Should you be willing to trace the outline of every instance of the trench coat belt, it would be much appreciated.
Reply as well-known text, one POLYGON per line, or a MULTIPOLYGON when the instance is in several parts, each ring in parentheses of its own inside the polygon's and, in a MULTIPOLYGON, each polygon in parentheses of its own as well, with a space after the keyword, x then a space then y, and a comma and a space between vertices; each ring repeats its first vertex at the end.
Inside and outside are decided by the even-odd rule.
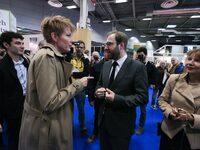
POLYGON ((38 111, 40 110, 35 109, 32 107, 26 102, 24 104, 24 109, 26 112, 27 113, 30 115, 40 119, 40 125, 42 125, 38 128, 40 128, 39 139, 39 145, 38 150, 48 150, 48 135, 50 127, 50 120, 48 116, 43 112, 38 111))

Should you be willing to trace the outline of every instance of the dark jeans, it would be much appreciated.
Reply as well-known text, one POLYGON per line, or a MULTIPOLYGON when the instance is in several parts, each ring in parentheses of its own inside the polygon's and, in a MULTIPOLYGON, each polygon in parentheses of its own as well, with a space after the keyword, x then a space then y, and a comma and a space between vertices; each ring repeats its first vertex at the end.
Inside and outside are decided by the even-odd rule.
POLYGON ((142 105, 140 105, 140 114, 139 123, 139 127, 144 127, 145 121, 146 123, 146 104, 142 105))
POLYGON ((159 150, 191 150, 190 145, 187 138, 185 132, 184 134, 184 130, 182 130, 171 139, 163 132, 161 132, 160 146, 159 150))
POLYGON ((152 98, 151 105, 155 105, 156 104, 156 100, 158 91, 158 87, 154 87, 156 88, 152 88, 152 98))
POLYGON ((99 131, 97 130, 99 129, 98 124, 98 120, 99 106, 99 101, 95 99, 94 102, 94 112, 95 114, 94 119, 94 123, 93 134, 97 136, 99 131))

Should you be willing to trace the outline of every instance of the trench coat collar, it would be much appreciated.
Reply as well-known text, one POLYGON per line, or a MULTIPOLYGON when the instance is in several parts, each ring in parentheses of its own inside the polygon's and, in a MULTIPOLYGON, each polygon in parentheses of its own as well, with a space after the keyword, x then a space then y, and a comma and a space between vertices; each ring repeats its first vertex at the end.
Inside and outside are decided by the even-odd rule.
POLYGON ((53 51, 56 56, 60 57, 64 57, 64 55, 63 55, 59 52, 55 46, 49 43, 47 43, 41 48, 46 48, 47 47, 51 49, 53 51))

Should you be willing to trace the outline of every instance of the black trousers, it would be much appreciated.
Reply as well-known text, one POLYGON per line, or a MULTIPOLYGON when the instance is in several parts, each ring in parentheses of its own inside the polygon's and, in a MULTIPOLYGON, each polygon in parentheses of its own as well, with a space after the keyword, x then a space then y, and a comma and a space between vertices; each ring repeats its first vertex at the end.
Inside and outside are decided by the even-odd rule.
POLYGON ((16 118, 14 119, 5 119, 5 124, 7 127, 8 144, 8 150, 18 150, 19 133, 20 131, 21 122, 21 118, 16 118))
POLYGON ((100 107, 99 102, 99 101, 95 99, 94 102, 94 113, 95 111, 94 118, 94 123, 93 134, 97 136, 99 132, 98 121, 99 105, 100 107))
MULTIPOLYGON (((99 130, 100 134, 99 132, 100 140, 100 149, 103 150, 127 150, 129 149, 130 139, 131 141, 131 136, 129 137, 121 137, 120 135, 116 137, 115 136, 111 136, 107 131, 105 127, 105 122, 103 118, 100 129, 99 130)), ((113 125, 114 127, 114 124, 113 125)))
POLYGON ((184 134, 184 130, 182 130, 171 139, 163 132, 161 132, 160 146, 159 150, 191 150, 189 142, 185 133, 184 134))

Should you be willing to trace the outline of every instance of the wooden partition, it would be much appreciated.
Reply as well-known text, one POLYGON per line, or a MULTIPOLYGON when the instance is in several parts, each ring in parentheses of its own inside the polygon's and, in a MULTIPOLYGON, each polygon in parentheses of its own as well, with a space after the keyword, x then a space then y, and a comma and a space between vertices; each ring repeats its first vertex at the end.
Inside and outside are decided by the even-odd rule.
POLYGON ((85 49, 89 50, 91 54, 91 31, 87 29, 78 28, 74 33, 73 35, 73 39, 74 41, 81 40, 85 42, 85 47, 86 45, 85 49))

